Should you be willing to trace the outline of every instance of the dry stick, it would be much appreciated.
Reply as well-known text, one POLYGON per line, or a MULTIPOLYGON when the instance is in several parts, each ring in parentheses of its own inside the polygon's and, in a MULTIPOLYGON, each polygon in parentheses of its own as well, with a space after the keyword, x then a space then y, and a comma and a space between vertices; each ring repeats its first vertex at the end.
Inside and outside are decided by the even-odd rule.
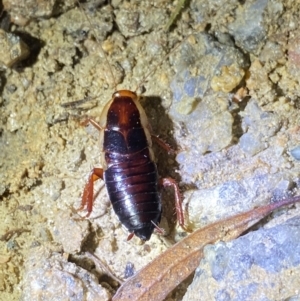
POLYGON ((7 241, 12 238, 12 236, 16 234, 19 235, 23 233, 24 232, 30 232, 30 230, 21 228, 15 228, 17 229, 13 229, 8 231, 4 234, 1 236, 0 237, 0 241, 7 241))
POLYGON ((239 236, 246 230, 273 211, 284 206, 300 202, 300 196, 290 198, 251 210, 212 224, 196 231, 179 242, 158 257, 132 277, 125 282, 119 289, 112 300, 115 301, 124 301, 163 300, 167 295, 196 269, 200 262, 203 256, 203 248, 208 244, 212 244, 218 241, 228 241, 239 236))
POLYGON ((113 279, 118 283, 121 284, 125 282, 119 278, 113 274, 113 273, 110 269, 101 259, 89 252, 86 252, 85 255, 93 261, 98 270, 103 270, 113 279))

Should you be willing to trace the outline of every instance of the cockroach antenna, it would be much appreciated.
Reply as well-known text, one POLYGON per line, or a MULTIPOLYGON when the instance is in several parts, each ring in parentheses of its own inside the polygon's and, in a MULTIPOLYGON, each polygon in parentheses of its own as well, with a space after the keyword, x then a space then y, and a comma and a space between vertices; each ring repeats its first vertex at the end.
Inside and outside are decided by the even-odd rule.
POLYGON ((157 70, 160 65, 161 67, 162 62, 163 62, 174 52, 191 36, 189 35, 187 35, 187 36, 183 38, 183 40, 178 43, 172 50, 165 54, 161 60, 151 69, 150 70, 142 79, 140 83, 139 83, 134 91, 137 93, 137 90, 141 88, 141 87, 152 74, 157 70))
POLYGON ((93 25, 90 19, 86 13, 85 14, 84 9, 82 5, 79 1, 80 0, 76 0, 77 4, 78 4, 79 8, 82 12, 86 19, 90 25, 91 30, 97 42, 100 46, 102 53, 104 57, 105 61, 107 64, 109 68, 109 71, 113 80, 114 86, 114 90, 116 90, 117 86, 115 77, 113 73, 113 71, 111 65, 108 60, 108 58, 101 44, 100 40, 97 35, 96 30, 95 30, 93 25))

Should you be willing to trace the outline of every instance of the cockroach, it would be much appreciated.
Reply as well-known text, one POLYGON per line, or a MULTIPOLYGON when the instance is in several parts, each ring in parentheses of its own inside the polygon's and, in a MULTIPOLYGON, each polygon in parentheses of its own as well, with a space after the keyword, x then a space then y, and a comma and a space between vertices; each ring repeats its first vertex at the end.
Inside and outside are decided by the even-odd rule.
POLYGON ((93 182, 100 178, 104 180, 108 194, 114 210, 120 221, 131 234, 128 237, 129 240, 134 234, 144 241, 149 240, 154 230, 160 222, 161 218, 162 208, 159 191, 159 186, 173 186, 175 193, 176 207, 179 224, 183 226, 184 221, 181 206, 181 199, 179 189, 177 183, 171 178, 158 179, 158 174, 152 149, 152 137, 162 145, 165 143, 158 138, 150 134, 150 127, 144 110, 139 102, 139 98, 135 92, 128 90, 119 90, 113 94, 112 99, 107 103, 102 112, 99 124, 92 119, 87 120, 100 131, 100 142, 102 147, 100 159, 103 168, 94 168, 90 174, 83 193, 82 200, 81 209, 87 206, 88 217, 92 211, 93 201, 93 182))
MULTIPOLYGON (((98 123, 90 117, 84 123, 90 123, 100 131, 100 141, 101 149, 100 162, 103 168, 95 168, 91 171, 84 189, 80 210, 86 207, 87 211, 87 217, 91 214, 93 206, 93 198, 94 180, 103 179, 113 208, 121 223, 129 232, 128 240, 135 235, 144 241, 149 240, 155 228, 162 231, 158 226, 161 219, 162 207, 159 190, 159 186, 173 186, 175 193, 176 211, 179 224, 183 227, 184 221, 179 188, 175 180, 170 178, 159 179, 152 148, 152 139, 169 151, 170 147, 157 137, 150 134, 150 126, 145 112, 140 103, 137 93, 129 90, 119 90, 113 93, 112 98, 105 106, 100 117, 100 122, 98 123)), ((91 22, 85 14, 88 20, 92 26, 91 22)), ((105 55, 106 62, 109 64, 107 59, 105 55)), ((114 79, 111 69, 110 71, 114 79)))

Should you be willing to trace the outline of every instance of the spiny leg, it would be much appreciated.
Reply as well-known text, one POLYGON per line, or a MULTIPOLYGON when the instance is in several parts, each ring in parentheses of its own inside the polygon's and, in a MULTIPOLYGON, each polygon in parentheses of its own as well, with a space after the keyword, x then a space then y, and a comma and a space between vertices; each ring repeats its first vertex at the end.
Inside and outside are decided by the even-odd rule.
POLYGON ((94 182, 99 179, 103 179, 103 169, 101 168, 94 168, 90 173, 88 179, 88 180, 85 186, 83 194, 80 208, 77 210, 79 211, 83 209, 84 209, 85 205, 87 208, 87 212, 88 212, 86 216, 87 217, 91 214, 93 205, 94 195, 94 182))
POLYGON ((184 215, 182 205, 182 200, 179 188, 177 183, 174 179, 170 178, 162 178, 164 179, 160 179, 160 185, 162 185, 164 187, 172 186, 174 190, 175 198, 175 205, 177 216, 177 220, 180 226, 184 229, 185 229, 184 224, 184 215))
MULTIPOLYGON (((83 194, 80 208, 77 210, 82 210, 86 205, 87 207, 87 212, 88 212, 86 216, 87 217, 91 214, 93 205, 94 193, 94 182, 100 178, 103 179, 103 169, 101 168, 94 168, 91 172, 89 176, 88 180, 85 186, 83 194)), ((93 119, 89 117, 88 117, 83 121, 82 120, 81 125, 86 126, 91 123, 96 129, 100 131, 104 129, 93 119)))
POLYGON ((93 119, 89 117, 87 118, 81 122, 81 125, 86 126, 89 124, 91 124, 99 131, 103 130, 103 128, 93 119))
POLYGON ((151 135, 152 141, 154 141, 161 147, 166 150, 168 154, 173 153, 174 153, 174 151, 169 144, 163 141, 163 140, 156 136, 152 134, 151 135))

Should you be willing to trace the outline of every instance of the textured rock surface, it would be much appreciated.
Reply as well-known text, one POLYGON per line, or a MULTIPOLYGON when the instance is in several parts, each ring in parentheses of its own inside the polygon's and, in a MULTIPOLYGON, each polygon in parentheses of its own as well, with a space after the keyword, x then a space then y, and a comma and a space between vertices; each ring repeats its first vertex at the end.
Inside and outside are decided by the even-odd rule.
POLYGON ((11 20, 15 23, 19 25, 26 25, 31 18, 34 17, 49 17, 52 13, 52 12, 55 2, 54 0, 48 1, 41 1, 31 0, 26 2, 26 5, 22 3, 22 4, 18 1, 14 1, 4 0, 3 5, 5 10, 9 11, 11 18, 11 20))
POLYGON ((69 253, 75 253, 80 252, 83 244, 87 237, 89 233, 88 220, 77 220, 72 219, 71 213, 67 211, 63 212, 59 212, 55 218, 53 230, 52 235, 54 240, 62 245, 64 252, 69 253))
POLYGON ((21 39, 21 38, 14 34, 8 33, 1 29, 0 32, 0 63, 1 67, 11 67, 16 63, 24 59, 29 55, 29 51, 28 47, 21 39))
POLYGON ((23 286, 21 298, 22 301, 43 300, 57 300, 88 301, 99 300, 108 301, 111 297, 109 293, 103 288, 99 284, 96 276, 70 262, 60 254, 61 250, 49 249, 46 247, 37 247, 32 249, 32 251, 25 264, 25 276, 23 280, 24 285, 23 286))
POLYGON ((236 11, 236 17, 234 21, 229 26, 229 31, 231 35, 235 38, 236 44, 238 46, 246 52, 251 53, 258 54, 263 46, 265 42, 267 32, 269 27, 273 26, 272 31, 276 32, 276 27, 274 25, 283 12, 283 4, 279 1, 258 0, 254 1, 249 1, 244 5, 239 7, 236 11))
POLYGON ((263 229, 249 233, 229 243, 219 243, 213 246, 206 246, 204 254, 204 258, 197 269, 192 283, 183 299, 184 301, 191 300, 230 300, 239 301, 254 300, 258 301, 269 300, 298 300, 300 297, 299 293, 300 281, 300 259, 298 255, 300 251, 300 217, 297 216, 286 221, 279 220, 279 225, 267 226, 263 229))

